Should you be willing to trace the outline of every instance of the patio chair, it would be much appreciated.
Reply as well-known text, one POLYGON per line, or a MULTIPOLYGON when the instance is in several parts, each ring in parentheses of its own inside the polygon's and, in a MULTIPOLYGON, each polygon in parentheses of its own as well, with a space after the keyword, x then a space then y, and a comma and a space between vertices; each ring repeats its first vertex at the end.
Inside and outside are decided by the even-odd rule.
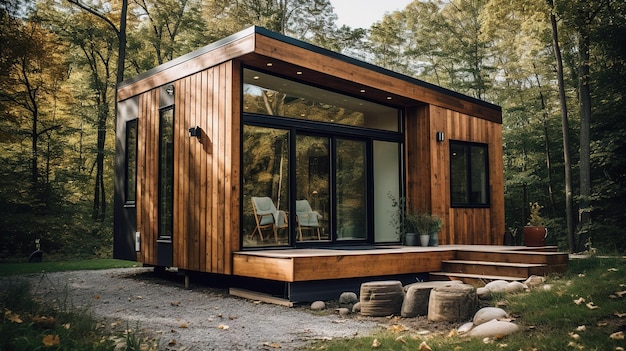
POLYGON ((322 240, 321 239, 319 220, 323 218, 317 211, 313 211, 308 201, 306 200, 296 200, 296 221, 298 226, 299 240, 302 241, 302 229, 308 229, 317 232, 318 240, 322 240))
POLYGON ((278 210, 271 199, 268 197, 252 197, 251 199, 256 225, 253 231, 250 235, 250 239, 252 239, 257 231, 262 242, 264 241, 263 232, 264 229, 272 229, 274 234, 274 238, 278 243, 278 229, 286 228, 288 227, 287 214, 283 211, 278 210))

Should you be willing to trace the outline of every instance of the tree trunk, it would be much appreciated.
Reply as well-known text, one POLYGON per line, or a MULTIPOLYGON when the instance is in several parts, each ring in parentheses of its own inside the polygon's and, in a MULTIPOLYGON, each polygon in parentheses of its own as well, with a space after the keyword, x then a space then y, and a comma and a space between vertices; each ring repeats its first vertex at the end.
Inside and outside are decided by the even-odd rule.
POLYGON ((580 157, 580 196, 578 212, 579 214, 579 231, 580 235, 577 250, 583 250, 582 245, 586 242, 589 235, 589 230, 588 226, 591 220, 590 209, 591 182, 590 177, 590 126, 591 114, 590 69, 589 56, 590 40, 588 33, 583 32, 579 34, 579 83, 580 105, 580 157))
POLYGON ((569 248, 570 252, 574 252, 576 246, 575 229, 575 221, 573 213, 572 175, 571 166, 570 138, 569 133, 569 126, 567 106, 564 82, 562 57, 559 45, 557 24, 553 0, 546 0, 550 10, 550 19, 552 30, 552 36, 557 69, 557 76, 561 109, 564 158, 565 176, 566 217, 567 223, 567 232, 569 248))

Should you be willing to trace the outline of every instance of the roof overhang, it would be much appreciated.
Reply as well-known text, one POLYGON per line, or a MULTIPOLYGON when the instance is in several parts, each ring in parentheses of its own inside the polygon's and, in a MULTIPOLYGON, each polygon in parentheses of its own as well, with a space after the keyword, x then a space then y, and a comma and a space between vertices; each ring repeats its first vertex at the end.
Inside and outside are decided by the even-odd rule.
POLYGON ((254 26, 156 67, 144 73, 120 83, 118 91, 118 100, 121 101, 230 60, 237 60, 246 66, 347 94, 383 103, 401 107, 411 107, 423 104, 431 104, 502 124, 501 107, 478 99, 443 88, 375 65, 258 27, 254 26))

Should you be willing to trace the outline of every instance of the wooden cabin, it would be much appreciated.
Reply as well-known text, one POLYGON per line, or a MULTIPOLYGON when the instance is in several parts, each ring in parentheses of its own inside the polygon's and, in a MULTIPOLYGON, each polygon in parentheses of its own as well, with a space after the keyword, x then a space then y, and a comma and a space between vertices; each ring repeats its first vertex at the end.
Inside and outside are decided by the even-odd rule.
POLYGON ((118 89, 118 112, 116 130, 114 256, 157 267, 177 267, 180 271, 212 273, 227 278, 248 278, 288 284, 289 292, 359 278, 413 275, 441 269, 441 260, 452 258, 458 245, 502 245, 505 231, 501 107, 257 27, 251 27, 123 82, 118 89), (404 197, 410 209, 432 212, 444 219, 438 247, 410 248, 403 246, 391 222, 392 200, 404 197))

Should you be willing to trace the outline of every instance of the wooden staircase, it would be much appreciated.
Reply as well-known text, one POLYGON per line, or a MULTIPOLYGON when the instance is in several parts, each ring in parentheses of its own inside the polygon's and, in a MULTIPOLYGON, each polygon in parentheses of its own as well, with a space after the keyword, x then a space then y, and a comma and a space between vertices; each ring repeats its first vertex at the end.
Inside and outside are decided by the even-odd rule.
POLYGON ((468 283, 491 281, 496 280, 523 281, 532 275, 560 274, 567 270, 569 257, 567 253, 560 253, 554 245, 544 247, 512 247, 506 250, 498 251, 464 250, 457 251, 454 259, 442 261, 442 272, 430 272, 430 280, 461 280, 468 283))

